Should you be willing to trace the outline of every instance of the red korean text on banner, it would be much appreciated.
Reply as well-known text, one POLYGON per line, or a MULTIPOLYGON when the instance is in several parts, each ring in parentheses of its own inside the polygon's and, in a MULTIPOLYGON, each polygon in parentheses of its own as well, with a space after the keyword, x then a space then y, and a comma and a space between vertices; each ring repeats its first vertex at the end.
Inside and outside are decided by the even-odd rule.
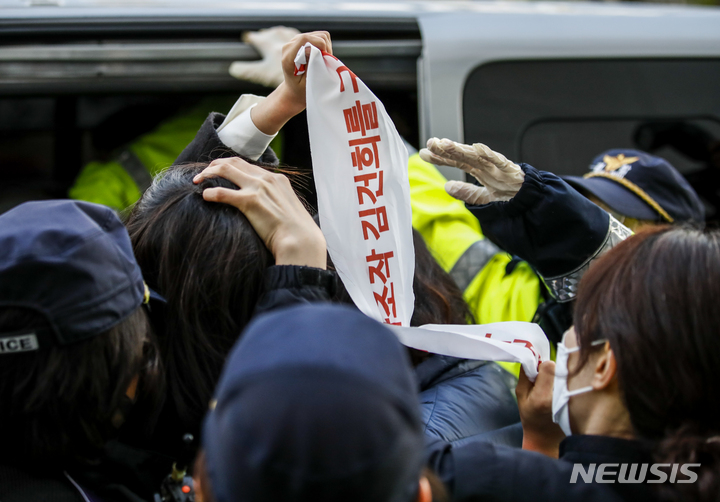
POLYGON ((336 58, 311 47, 310 58, 306 58, 306 48, 298 51, 295 62, 297 68, 305 63, 308 77, 306 91, 308 123, 321 229, 325 235, 329 253, 350 296, 361 311, 380 321, 408 326, 414 306, 413 282, 414 254, 412 243, 412 217, 409 202, 409 183, 407 177, 407 151, 383 105, 351 70, 336 58))
POLYGON ((383 195, 383 170, 377 170, 379 171, 356 176, 354 177, 358 198, 359 205, 364 205, 368 199, 374 204, 377 202, 377 198, 383 195), (371 189, 371 182, 372 180, 377 187, 375 190, 371 189))
POLYGON ((373 249, 370 255, 366 257, 366 261, 369 263, 377 262, 377 265, 368 265, 369 277, 371 284, 375 284, 375 277, 379 278, 384 285, 390 277, 389 259, 395 255, 392 251, 384 253, 376 253, 375 249, 373 249))

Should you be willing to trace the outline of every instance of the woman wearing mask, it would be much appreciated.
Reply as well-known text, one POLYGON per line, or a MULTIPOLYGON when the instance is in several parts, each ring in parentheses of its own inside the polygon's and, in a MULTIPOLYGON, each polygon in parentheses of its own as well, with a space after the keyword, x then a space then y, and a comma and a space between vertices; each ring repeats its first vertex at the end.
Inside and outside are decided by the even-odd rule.
POLYGON ((568 290, 576 301, 574 325, 558 348, 557 364, 544 362, 534 385, 522 376, 517 392, 524 432, 523 445, 527 452, 476 443, 455 448, 438 443, 431 446, 431 463, 452 489, 454 500, 581 500, 588 491, 600 493, 608 488, 622 500, 718 500, 720 454, 719 397, 712 384, 720 359, 720 340, 715 336, 720 317, 714 305, 720 290, 720 234, 689 229, 655 228, 624 240, 603 254, 611 245, 611 233, 622 230, 605 214, 607 232, 602 232, 602 217, 556 176, 512 163, 482 145, 461 145, 445 140, 430 140, 424 156, 440 162, 465 167, 484 180, 483 188, 452 181, 446 188, 452 195, 478 205, 470 208, 497 242, 542 270, 562 271, 563 248, 577 248, 589 239, 602 243, 582 267, 545 280, 551 286, 582 277, 579 288, 568 290), (507 179, 521 179, 521 187, 512 189, 507 179))

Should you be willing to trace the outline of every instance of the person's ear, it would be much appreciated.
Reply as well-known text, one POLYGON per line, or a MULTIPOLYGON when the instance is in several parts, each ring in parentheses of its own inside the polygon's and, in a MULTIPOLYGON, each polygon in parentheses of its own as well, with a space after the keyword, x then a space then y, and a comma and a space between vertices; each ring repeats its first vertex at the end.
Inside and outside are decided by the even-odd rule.
POLYGON ((427 477, 423 476, 419 479, 419 484, 418 495, 416 501, 419 502, 432 502, 433 498, 431 486, 430 482, 427 477))
POLYGON ((600 350, 600 355, 595 358, 595 364, 594 373, 592 381, 592 387, 596 390, 600 390, 605 389, 612 383, 615 378, 617 370, 617 362, 614 356, 613 350, 610 347, 609 342, 606 342, 604 347, 600 350))

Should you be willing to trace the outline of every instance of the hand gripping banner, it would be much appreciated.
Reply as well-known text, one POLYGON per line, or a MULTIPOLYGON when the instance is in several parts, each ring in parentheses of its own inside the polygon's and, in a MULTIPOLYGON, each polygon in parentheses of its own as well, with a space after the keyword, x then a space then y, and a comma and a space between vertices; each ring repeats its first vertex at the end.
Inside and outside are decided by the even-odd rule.
POLYGON ((308 125, 321 228, 326 238, 329 253, 340 277, 355 305, 366 315, 385 323, 408 326, 414 309, 413 279, 415 258, 412 238, 411 211, 407 168, 408 154, 401 138, 379 99, 338 59, 308 44, 311 49, 309 62, 305 62, 305 47, 301 48, 295 60, 298 75, 307 68, 306 100, 308 125))
POLYGON ((340 277, 355 305, 368 316, 391 325, 401 342, 407 346, 428 352, 478 360, 520 362, 529 378, 534 381, 539 363, 550 359, 549 342, 537 324, 518 322, 499 323, 484 325, 428 325, 418 328, 409 328, 414 307, 413 280, 415 260, 412 233, 407 150, 380 100, 338 59, 308 44, 299 51, 295 59, 296 74, 307 72, 306 95, 308 125, 321 228, 326 238, 329 253, 340 277), (306 46, 311 49, 308 62, 305 53, 306 46))

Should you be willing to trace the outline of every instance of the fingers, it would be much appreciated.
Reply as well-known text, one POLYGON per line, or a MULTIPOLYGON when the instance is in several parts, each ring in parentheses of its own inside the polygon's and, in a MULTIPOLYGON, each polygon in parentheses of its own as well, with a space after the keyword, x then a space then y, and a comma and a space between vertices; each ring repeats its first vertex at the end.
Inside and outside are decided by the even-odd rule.
POLYGON ((498 152, 496 152, 485 145, 480 143, 477 143, 472 145, 479 157, 501 170, 505 172, 519 170, 519 166, 506 158, 505 156, 498 152))
POLYGON ((527 423, 534 423, 551 422, 554 375, 554 362, 543 362, 539 367, 538 374, 534 383, 529 380, 523 371, 520 372, 516 392, 521 415, 527 423))
POLYGON ((532 389, 533 384, 526 375, 524 369, 521 369, 518 378, 518 382, 516 388, 516 396, 519 402, 525 401, 528 397, 532 389))
POLYGON ((552 400, 555 370, 555 363, 551 361, 547 361, 540 364, 537 376, 535 382, 531 382, 523 370, 520 371, 516 392, 518 402, 523 402, 530 398, 532 393, 533 407, 546 412, 552 408, 552 400))
POLYGON ((277 87, 283 81, 284 77, 283 71, 280 65, 273 65, 264 59, 263 61, 247 62, 233 62, 230 66, 228 70, 231 76, 240 80, 244 80, 259 84, 270 88, 277 87))
POLYGON ((262 55, 266 55, 269 51, 280 51, 282 46, 292 40, 296 36, 301 34, 297 29, 283 26, 276 26, 253 32, 245 32, 242 36, 242 40, 257 49, 262 55))
MULTIPOLYGON (((285 82, 296 92, 300 93, 304 103, 304 90, 305 74, 299 75, 295 75, 295 58, 299 50, 308 42, 322 51, 332 54, 332 46, 329 33, 325 31, 319 31, 315 32, 305 33, 296 36, 282 48, 282 66, 285 77, 285 82)), ((305 53, 307 62, 310 52, 308 47, 305 53)))
POLYGON ((510 161, 500 153, 494 151, 484 144, 478 143, 471 145, 467 145, 446 139, 429 138, 427 145, 427 150, 438 157, 443 159, 466 165, 467 167, 457 166, 473 175, 472 169, 479 169, 486 172, 491 172, 493 168, 497 168, 505 172, 509 170, 513 172, 520 169, 517 165, 510 161))
POLYGON ((552 361, 547 361, 540 364, 537 378, 534 385, 533 392, 544 406, 550 409, 552 408, 552 400, 555 370, 555 363, 552 361))
POLYGON ((463 201, 471 205, 484 205, 497 200, 490 191, 485 187, 482 187, 460 181, 450 180, 445 185, 445 189, 448 194, 455 198, 463 201))
POLYGON ((421 159, 427 162, 437 165, 443 165, 460 168, 457 162, 447 159, 434 153, 426 148, 424 148, 419 151, 419 155, 421 159))
POLYGON ((331 37, 328 31, 317 31, 317 32, 311 32, 324 40, 325 49, 321 49, 330 54, 333 54, 332 50, 332 46, 331 37))
POLYGON ((200 173, 194 177, 193 182, 197 184, 208 178, 215 177, 220 177, 228 180, 234 183, 239 187, 243 186, 253 179, 269 174, 266 170, 260 167, 249 163, 237 157, 229 158, 217 159, 211 163, 200 173))
POLYGON ((244 204, 244 198, 242 192, 239 190, 230 189, 221 187, 213 187, 211 188, 207 188, 202 192, 203 199, 209 202, 213 202, 226 204, 234 206, 242 211, 244 204))
POLYGON ((472 164, 476 161, 477 155, 472 146, 461 144, 448 139, 444 139, 430 138, 427 143, 427 149, 431 152, 442 158, 451 160, 459 163, 472 164))
POLYGON ((298 50, 307 43, 311 44, 322 51, 332 54, 332 46, 329 32, 324 31, 319 31, 315 32, 303 33, 294 37, 283 48, 283 56, 289 54, 293 60, 298 50))

